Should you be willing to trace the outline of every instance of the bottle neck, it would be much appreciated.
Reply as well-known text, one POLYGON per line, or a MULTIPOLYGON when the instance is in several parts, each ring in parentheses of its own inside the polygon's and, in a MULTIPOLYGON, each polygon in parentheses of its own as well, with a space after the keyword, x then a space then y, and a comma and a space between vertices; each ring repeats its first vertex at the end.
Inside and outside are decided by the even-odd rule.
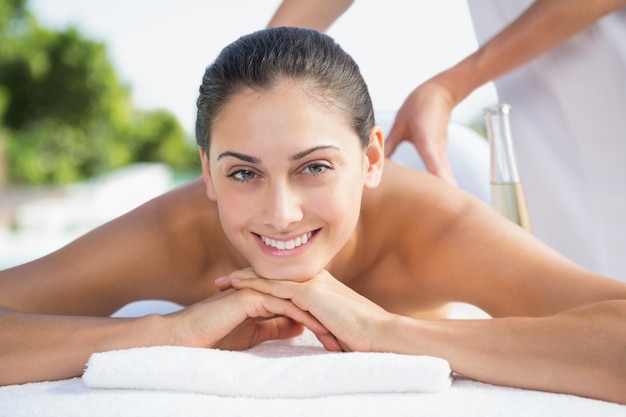
POLYGON ((490 169, 491 167, 490 179, 492 184, 502 184, 519 183, 520 179, 514 150, 509 118, 510 114, 510 106, 506 104, 502 104, 497 106, 486 108, 484 112, 490 149, 490 169))

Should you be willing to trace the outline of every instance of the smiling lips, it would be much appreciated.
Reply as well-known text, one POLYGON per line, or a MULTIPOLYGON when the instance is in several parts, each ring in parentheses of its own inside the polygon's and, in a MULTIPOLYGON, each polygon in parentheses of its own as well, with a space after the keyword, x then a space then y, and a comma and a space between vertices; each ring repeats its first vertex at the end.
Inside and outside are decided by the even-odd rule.
POLYGON ((260 237, 264 244, 270 247, 275 248, 279 250, 290 250, 300 246, 306 244, 311 237, 313 236, 313 232, 308 232, 294 239, 287 240, 285 241, 272 239, 261 235, 260 237))

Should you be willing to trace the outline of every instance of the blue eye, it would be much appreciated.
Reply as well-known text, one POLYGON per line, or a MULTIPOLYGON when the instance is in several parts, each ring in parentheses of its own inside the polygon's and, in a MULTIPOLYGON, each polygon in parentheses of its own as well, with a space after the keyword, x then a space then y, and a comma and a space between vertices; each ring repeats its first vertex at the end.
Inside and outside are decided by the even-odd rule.
POLYGON ((239 181, 248 181, 254 179, 258 175, 254 172, 250 170, 238 170, 228 175, 229 178, 239 181))
POLYGON ((331 169, 330 167, 324 164, 318 163, 314 163, 307 165, 302 171, 303 173, 307 173, 315 175, 320 174, 329 169, 331 169))

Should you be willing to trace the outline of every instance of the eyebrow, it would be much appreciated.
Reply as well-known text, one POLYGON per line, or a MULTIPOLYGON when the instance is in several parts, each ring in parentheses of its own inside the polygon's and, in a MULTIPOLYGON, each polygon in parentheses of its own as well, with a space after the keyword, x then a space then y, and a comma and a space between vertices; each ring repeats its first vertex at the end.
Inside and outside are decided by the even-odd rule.
POLYGON ((231 151, 226 151, 222 153, 217 157, 218 162, 221 158, 226 157, 233 157, 244 161, 250 163, 258 163, 262 161, 258 158, 251 156, 231 151))
MULTIPOLYGON (((233 157, 249 163, 260 163, 261 161, 259 158, 244 154, 236 152, 230 151, 226 151, 219 154, 217 161, 224 157, 233 157)), ((298 153, 294 155, 289 158, 290 161, 296 161, 301 159, 316 151, 330 149, 339 151, 339 147, 332 145, 321 145, 306 150, 298 153)))
POLYGON ((291 162, 292 161, 296 161, 301 159, 316 151, 321 150, 325 150, 329 149, 337 151, 341 150, 337 146, 331 145, 320 145, 301 152, 296 154, 289 158, 291 162))

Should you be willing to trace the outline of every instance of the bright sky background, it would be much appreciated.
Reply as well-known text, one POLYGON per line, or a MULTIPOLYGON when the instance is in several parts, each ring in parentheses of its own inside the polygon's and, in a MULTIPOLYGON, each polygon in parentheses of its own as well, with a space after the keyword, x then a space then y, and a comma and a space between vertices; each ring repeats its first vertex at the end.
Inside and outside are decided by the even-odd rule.
MULTIPOLYGON (((177 115, 188 132, 192 133, 195 120, 195 100, 203 72, 223 47, 241 35, 265 27, 281 0, 31 0, 30 5, 40 22, 47 27, 62 28, 71 23, 92 39, 104 42, 108 45, 110 56, 122 80, 131 87, 135 104, 144 109, 167 108, 177 115)), ((328 31, 358 62, 369 86, 376 110, 396 111, 411 90, 424 80, 458 61, 477 47, 465 0, 356 0, 352 7, 328 31)), ((479 115, 483 107, 495 104, 496 96, 490 84, 474 93, 456 109, 452 119, 466 123, 479 115)))

